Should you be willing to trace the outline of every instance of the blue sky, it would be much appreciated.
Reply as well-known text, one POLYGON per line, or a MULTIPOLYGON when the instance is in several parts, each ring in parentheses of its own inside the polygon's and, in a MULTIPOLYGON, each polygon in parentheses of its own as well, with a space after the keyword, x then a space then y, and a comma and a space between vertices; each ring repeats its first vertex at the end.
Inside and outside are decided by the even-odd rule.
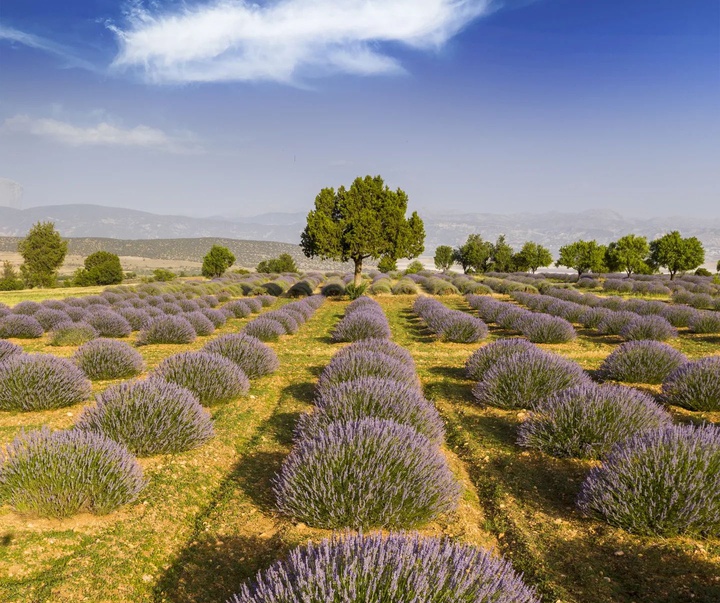
POLYGON ((607 208, 631 215, 718 214, 720 205, 720 3, 715 0, 348 0, 200 1, 2 0, 0 7, 0 175, 24 186, 24 205, 91 203, 190 215, 253 214, 269 211, 308 211, 321 187, 349 184, 356 175, 381 174, 389 185, 407 190, 411 206, 425 212, 463 211, 504 213, 607 208))

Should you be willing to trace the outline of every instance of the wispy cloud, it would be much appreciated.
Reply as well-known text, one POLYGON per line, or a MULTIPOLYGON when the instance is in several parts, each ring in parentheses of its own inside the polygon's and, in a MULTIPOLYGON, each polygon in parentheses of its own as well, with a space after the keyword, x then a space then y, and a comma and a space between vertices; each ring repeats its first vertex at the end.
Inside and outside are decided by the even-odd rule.
POLYGON ((120 49, 113 66, 140 69, 151 82, 169 83, 266 80, 290 83, 302 76, 335 73, 369 75, 402 72, 402 66, 387 47, 396 44, 420 50, 438 49, 474 19, 491 11, 495 4, 494 0, 278 0, 274 2, 252 3, 245 0, 217 0, 212 2, 170 9, 157 7, 147 10, 137 1, 132 3, 126 27, 111 27, 118 37, 120 49))
POLYGON ((25 32, 0 24, 0 41, 4 41, 19 44, 54 55, 61 59, 68 67, 77 67, 91 71, 97 71, 96 67, 91 63, 79 57, 70 49, 51 40, 29 33, 25 32))
POLYGON ((17 115, 5 120, 0 131, 25 133, 50 139, 62 144, 73 147, 96 146, 125 147, 137 147, 179 154, 199 154, 205 151, 196 143, 190 135, 179 137, 170 135, 159 129, 141 125, 131 128, 123 128, 106 122, 102 122, 92 126, 85 127, 50 118, 32 118, 27 115, 17 115))

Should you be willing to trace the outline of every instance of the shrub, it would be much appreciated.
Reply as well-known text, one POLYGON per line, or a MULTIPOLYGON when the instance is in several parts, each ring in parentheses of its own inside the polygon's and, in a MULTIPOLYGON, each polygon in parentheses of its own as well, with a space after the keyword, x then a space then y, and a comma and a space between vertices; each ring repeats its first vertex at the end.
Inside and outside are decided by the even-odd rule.
POLYGON ((59 325, 50 333, 49 345, 56 346, 79 346, 98 337, 98 334, 95 328, 83 322, 66 322, 59 325))
POLYGON ((5 454, 0 453, 0 497, 8 502, 17 512, 45 517, 66 517, 79 512, 107 513, 122 505, 133 502, 146 485, 141 469, 134 457, 122 446, 100 434, 75 430, 51 432, 46 428, 18 436, 7 448, 5 454))
POLYGON ((486 324, 480 319, 461 311, 448 311, 442 320, 442 325, 438 334, 442 340, 457 343, 472 343, 485 338, 488 334, 488 330, 486 324))
POLYGON ((424 288, 433 295, 455 295, 459 294, 459 290, 451 283, 442 279, 434 277, 430 277, 424 281, 424 288))
POLYGON ((374 295, 388 295, 392 294, 392 287, 391 282, 387 279, 382 279, 372 284, 370 288, 370 292, 374 295))
POLYGON ((623 338, 631 341, 636 340, 643 340, 664 341, 678 336, 677 330, 664 318, 654 315, 648 316, 640 316, 627 324, 621 329, 620 334, 623 338))
POLYGON ((70 361, 50 355, 41 354, 23 355, 13 355, 0 364, 0 410, 19 410, 28 411, 58 408, 73 405, 88 398, 91 391, 90 384, 81 370, 70 361))
POLYGON ((720 333, 720 312, 708 311, 706 312, 698 312, 691 320, 689 325, 692 332, 700 334, 713 334, 720 333))
POLYGON ((638 317, 635 313, 622 311, 613 311, 607 313, 597 327, 599 332, 606 335, 619 335, 623 328, 628 324, 636 320, 638 317))
POLYGON ((427 401, 416 387, 403 383, 387 379, 374 377, 361 377, 354 380, 342 382, 326 388, 315 402, 316 408, 313 412, 301 415, 295 429, 296 439, 302 439, 316 437, 329 425, 334 422, 347 422, 367 418, 386 419, 410 426, 436 444, 440 444, 444 436, 443 424, 435 407, 427 401))
POLYGON ((263 305, 260 300, 255 297, 251 297, 243 300, 245 304, 249 307, 252 313, 257 313, 261 312, 263 305))
POLYGON ((323 371, 317 385, 317 392, 322 396, 325 389, 329 386, 345 381, 353 380, 359 377, 381 377, 401 382, 414 387, 419 387, 419 382, 413 365, 409 366, 383 353, 364 350, 359 350, 355 352, 342 354, 333 358, 323 371))
POLYGON ((199 311, 185 312, 183 316, 192 326, 198 336, 207 336, 212 334, 215 330, 215 326, 211 320, 199 311))
POLYGON ((604 378, 630 383, 642 383, 655 384, 663 382, 671 372, 686 362, 688 357, 667 344, 655 341, 642 340, 623 343, 608 356, 600 367, 600 372, 604 378))
POLYGON ((444 456, 427 438, 417 433, 412 427, 385 420, 364 419, 358 421, 331 424, 318 437, 301 441, 287 458, 275 480, 274 489, 279 509, 282 513, 315 527, 332 528, 408 527, 418 525, 456 508, 460 489, 448 467, 444 456))
POLYGON ((129 307, 131 308, 116 308, 116 312, 121 316, 127 320, 131 327, 132 331, 138 331, 146 327, 149 323, 151 319, 150 315, 145 310, 129 307))
POLYGON ((684 306, 666 305, 661 315, 668 320, 673 327, 685 327, 689 326, 698 314, 697 310, 684 306))
POLYGON ((327 297, 337 297, 345 295, 345 285, 341 282, 331 282, 322 287, 321 294, 327 297))
POLYGON ((210 415, 188 389, 161 379, 152 378, 142 381, 126 382, 111 386, 98 396, 97 405, 85 409, 79 418, 75 428, 100 433, 124 445, 132 452, 140 456, 176 453, 198 447, 212 438, 214 433, 210 415))
POLYGON ((71 321, 70 317, 64 311, 50 308, 42 308, 32 316, 42 325, 44 331, 49 331, 59 324, 61 323, 71 321))
POLYGON ((372 308, 368 308, 348 314, 338 323, 333 331, 332 336, 333 341, 339 342, 346 341, 356 341, 366 339, 378 339, 389 338, 391 334, 387 319, 381 310, 375 310, 372 308))
POLYGON ((88 313, 85 318, 86 322, 95 328, 101 337, 119 338, 126 337, 132 332, 132 328, 129 322, 125 318, 113 311, 102 311, 95 313, 88 313))
POLYGON ((244 318, 251 315, 252 311, 249 305, 244 300, 236 300, 228 302, 222 306, 221 311, 229 318, 244 318))
POLYGON ((261 316, 248 323, 243 330, 244 333, 265 342, 278 340, 280 336, 285 335, 286 331, 283 325, 279 322, 271 318, 261 316))
POLYGON ((666 403, 697 411, 720 411, 720 356, 713 356, 689 362, 679 367, 669 374, 662 387, 662 397, 666 403))
POLYGON ((345 290, 350 300, 354 300, 359 298, 364 295, 368 287, 368 283, 361 283, 357 286, 353 283, 348 283, 345 288, 345 290))
POLYGON ((475 351, 466 362, 465 367, 465 373, 468 378, 479 381, 483 380, 484 376, 488 369, 498 362, 503 361, 510 356, 514 354, 538 349, 535 345, 523 338, 507 338, 498 340, 482 347, 475 351))
POLYGON ((418 287, 416 283, 409 279, 403 278, 398 281, 392 288, 392 293, 395 295, 414 295, 418 293, 418 287))
POLYGON ((39 303, 32 301, 27 300, 17 303, 12 309, 13 314, 19 315, 23 315, 32 316, 43 307, 39 303))
POLYGON ((227 315, 220 310, 210 308, 204 308, 200 310, 203 315, 211 321, 216 328, 222 327, 226 323, 227 319, 227 315))
POLYGON ((497 362, 485 372, 484 380, 479 382, 473 389, 473 396, 483 404, 507 409, 530 408, 544 399, 564 389, 589 383, 589 378, 579 365, 558 355, 533 350, 512 355, 501 362, 497 362))
POLYGON ((562 318, 551 316, 544 314, 532 314, 522 321, 520 328, 521 332, 533 343, 545 343, 550 344, 565 343, 576 339, 576 333, 571 323, 562 318))
POLYGON ((184 352, 168 357, 159 364, 153 372, 153 375, 186 388, 196 395, 201 404, 207 405, 229 401, 246 395, 249 390, 250 384, 246 375, 237 364, 222 356, 204 351, 198 352, 184 352))
POLYGON ((161 344, 183 344, 192 343, 196 337, 196 333, 190 322, 180 316, 157 316, 151 320, 147 327, 140 331, 136 343, 138 345, 161 344))
POLYGON ((300 297, 308 297, 313 295, 313 291, 314 289, 313 285, 308 282, 304 280, 298 282, 294 284, 289 288, 287 292, 287 296, 295 298, 300 297))
POLYGON ((89 379, 94 380, 120 379, 130 377, 141 373, 144 369, 144 362, 142 356, 126 342, 100 338, 90 341, 79 347, 72 358, 89 379))
POLYGON ((388 339, 367 339, 356 342, 340 350, 334 355, 332 360, 336 362, 344 356, 357 354, 363 351, 383 354, 389 356, 403 364, 414 369, 415 364, 412 355, 404 348, 388 339))
POLYGON ((583 512, 603 516, 605 520, 630 532, 646 535, 673 536, 680 534, 696 534, 716 536, 720 533, 720 429, 712 425, 697 427, 688 425, 669 427, 634 436, 616 447, 608 456, 602 466, 592 469, 582 486, 577 504, 583 512))
POLYGON ((293 334, 297 332, 299 328, 299 324, 296 318, 294 317, 292 312, 288 312, 281 310, 268 312, 262 316, 266 317, 280 323, 283 327, 286 334, 293 334))
POLYGON ((432 603, 459 602, 540 603, 533 589, 527 587, 508 562, 485 550, 443 539, 421 537, 417 534, 400 532, 388 535, 377 533, 369 535, 357 534, 333 535, 331 539, 293 550, 286 560, 277 562, 268 569, 258 574, 252 583, 244 585, 229 603, 284 603, 288 602, 327 603, 358 601, 365 603, 415 602, 432 603))
POLYGON ((29 339, 42 337, 44 330, 40 323, 36 319, 29 315, 21 314, 10 314, 0 318, 0 338, 8 338, 29 339))
POLYGON ((562 391, 536 404, 530 416, 520 427, 518 445, 539 449, 554 456, 598 459, 607 454, 614 445, 638 433, 669 425, 672 419, 650 396, 635 389, 617 385, 583 385, 562 391))
POLYGON ((242 333, 223 335, 204 346, 203 351, 225 357, 240 367, 247 377, 252 379, 275 372, 280 365, 276 354, 271 348, 255 337, 242 333))
POLYGON ((0 340, 0 363, 7 359, 13 356, 19 355, 23 353, 23 348, 11 342, 4 340, 0 340))

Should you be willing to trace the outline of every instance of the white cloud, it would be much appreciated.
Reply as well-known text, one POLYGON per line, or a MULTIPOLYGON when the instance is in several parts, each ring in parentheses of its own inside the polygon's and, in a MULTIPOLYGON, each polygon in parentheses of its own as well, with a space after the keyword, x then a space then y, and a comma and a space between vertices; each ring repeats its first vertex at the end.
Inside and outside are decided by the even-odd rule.
POLYGON ((87 127, 79 126, 55 119, 47 118, 34 119, 27 115, 17 115, 5 120, 1 131, 27 133, 41 137, 48 138, 65 145, 74 147, 93 146, 138 147, 180 154, 198 154, 204 151, 189 135, 181 137, 171 136, 161 130, 142 125, 131 128, 124 128, 105 122, 87 127))
POLYGON ((399 44, 416 49, 437 49, 475 18, 492 11, 494 0, 279 0, 257 4, 242 0, 217 0, 215 1, 164 12, 160 8, 150 12, 136 2, 132 4, 126 28, 112 27, 121 44, 114 67, 140 69, 151 82, 166 83, 264 80, 292 82, 299 76, 338 72, 365 75, 402 72, 401 64, 381 44, 399 44))
POLYGON ((31 48, 55 55, 64 61, 67 66, 72 67, 77 67, 91 71, 96 71, 96 68, 89 62, 78 57, 69 49, 62 45, 36 35, 25 32, 6 26, 0 25, 0 40, 23 45, 27 47, 31 48))

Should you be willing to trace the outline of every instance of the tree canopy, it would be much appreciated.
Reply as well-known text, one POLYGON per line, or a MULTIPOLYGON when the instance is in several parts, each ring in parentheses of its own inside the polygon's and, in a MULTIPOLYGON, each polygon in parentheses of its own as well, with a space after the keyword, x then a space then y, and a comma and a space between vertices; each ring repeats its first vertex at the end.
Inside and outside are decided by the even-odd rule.
POLYGON ((541 245, 532 241, 524 242, 524 244, 520 251, 513 256, 514 269, 524 271, 530 270, 534 274, 538 268, 548 266, 552 263, 553 259, 549 250, 541 245))
POLYGON ((119 256, 113 253, 101 250, 91 254, 84 260, 84 268, 78 269, 73 278, 74 284, 79 286, 106 285, 118 284, 122 282, 123 278, 123 273, 120 261, 119 256))
POLYGON ((665 267, 670 274, 672 281, 677 273, 695 269, 705 261, 705 253, 702 243, 695 237, 683 238, 678 231, 673 231, 653 241, 649 244, 650 252, 650 263, 660 267, 665 267))
POLYGON ((424 249, 424 224, 415 211, 406 219, 408 200, 407 194, 399 188, 395 192, 385 185, 381 176, 369 176, 356 178, 348 190, 343 185, 336 191, 332 188, 323 188, 315 199, 315 209, 308 213, 306 227, 301 236, 301 248, 307 257, 318 257, 340 261, 354 261, 354 283, 360 285, 363 260, 369 258, 375 259, 385 256, 394 259, 404 257, 409 259, 419 256, 424 249))
POLYGON ((298 269, 292 257, 288 253, 283 253, 277 258, 264 260, 259 263, 256 269, 258 273, 273 273, 298 272, 298 269))
POLYGON ((67 241, 63 241, 52 222, 38 222, 30 230, 25 238, 18 245, 18 250, 24 261, 20 268, 22 277, 26 285, 30 287, 53 287, 56 283, 58 268, 62 265, 67 253, 67 241))
POLYGON ((204 256, 201 270, 201 274, 208 278, 212 278, 221 277, 225 272, 229 268, 233 265, 236 259, 228 248, 220 245, 213 245, 208 253, 204 256))
POLYGON ((649 245, 646 237, 631 234, 621 237, 617 242, 611 242, 607 247, 605 261, 607 267, 611 272, 620 271, 624 271, 628 277, 635 272, 642 272, 647 271, 647 266, 646 262, 649 252, 649 245))
POLYGON ((446 271, 450 269, 454 262, 454 253, 452 247, 445 245, 441 245, 436 248, 434 259, 435 267, 439 270, 446 271))
POLYGON ((488 241, 484 241, 480 234, 470 234, 465 244, 456 249, 454 253, 454 261, 461 265, 465 273, 472 272, 486 272, 493 249, 492 244, 488 241))
POLYGON ((559 249, 559 257, 555 266, 564 266, 578 271, 578 277, 584 273, 591 272, 601 272, 604 267, 604 261, 606 250, 606 246, 598 244, 595 240, 588 241, 580 240, 564 246, 559 249))
POLYGON ((488 263, 492 270, 499 272, 510 272, 514 269, 513 262, 514 250, 506 241, 504 234, 500 234, 492 248, 492 252, 488 263))
POLYGON ((377 270, 383 273, 388 273, 392 271, 397 270, 397 264, 396 260, 392 258, 387 256, 383 256, 378 263, 377 270))

